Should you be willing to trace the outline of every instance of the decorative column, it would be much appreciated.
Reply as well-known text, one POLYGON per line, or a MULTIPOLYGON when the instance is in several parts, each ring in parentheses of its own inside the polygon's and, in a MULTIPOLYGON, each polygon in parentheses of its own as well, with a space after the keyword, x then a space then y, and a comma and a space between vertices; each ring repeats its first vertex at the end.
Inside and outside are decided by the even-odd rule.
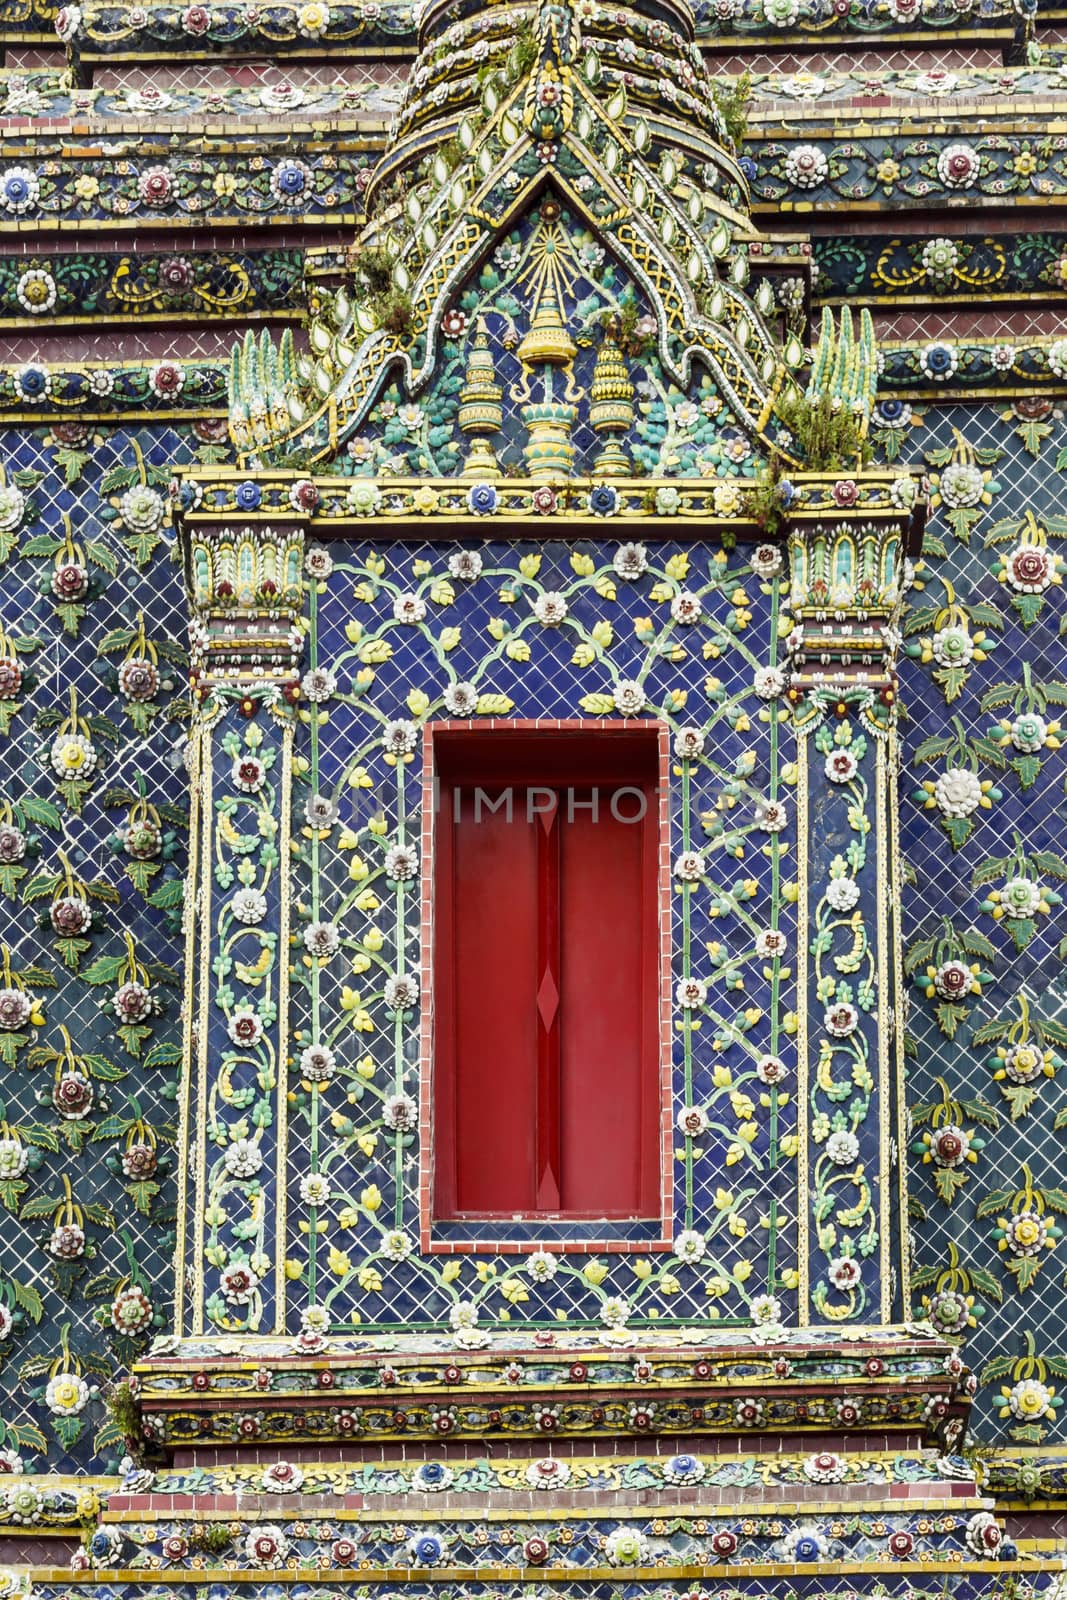
MULTIPOLYGON (((916 484, 903 478, 894 498, 903 502, 898 512, 795 515, 789 539, 792 614, 790 695, 798 734, 798 1057, 799 1201, 810 1222, 800 1235, 800 1322, 887 1325, 909 1317, 907 1219, 904 1164, 904 1056, 899 909, 901 884, 896 835, 896 657, 904 583, 904 557, 916 484)), ((834 502, 846 507, 865 498, 862 481, 834 484, 834 502)))
POLYGON ((285 1148, 288 1032, 290 797, 293 735, 303 637, 304 533, 299 525, 236 528, 197 519, 183 529, 190 607, 195 715, 190 744, 192 808, 190 864, 186 898, 186 978, 178 1245, 175 1326, 179 1334, 196 1336, 206 1331, 270 1333, 284 1329, 285 1148))

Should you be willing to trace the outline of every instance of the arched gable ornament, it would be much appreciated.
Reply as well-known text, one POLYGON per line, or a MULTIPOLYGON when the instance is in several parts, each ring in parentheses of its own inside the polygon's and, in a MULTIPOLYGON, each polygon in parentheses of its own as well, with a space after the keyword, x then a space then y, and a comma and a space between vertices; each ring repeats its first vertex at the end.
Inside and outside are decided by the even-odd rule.
MULTIPOLYGON (((607 253, 647 299, 655 324, 656 353, 665 377, 686 393, 699 367, 708 372, 740 428, 768 451, 797 466, 803 456, 776 412, 804 355, 797 339, 777 340, 766 318, 774 303, 768 284, 748 294, 750 226, 744 176, 728 150, 708 79, 679 13, 670 10, 673 26, 626 11, 610 14, 623 31, 659 28, 660 57, 698 90, 676 111, 660 76, 651 97, 647 78, 629 87, 602 63, 619 38, 593 38, 580 64, 581 30, 573 8, 544 1, 535 8, 514 8, 527 19, 531 58, 501 93, 492 77, 482 89, 464 72, 462 47, 442 59, 431 16, 394 142, 368 185, 369 223, 344 264, 312 257, 309 263, 310 357, 295 365, 289 348, 248 347, 234 363, 230 426, 246 459, 328 461, 361 424, 389 378, 396 375, 410 400, 423 395, 438 366, 444 319, 457 292, 518 220, 529 214, 547 190, 599 239, 607 253), (414 170, 429 161, 430 179, 413 184, 414 170)), ((445 31, 461 47, 474 24, 466 18, 445 31)))

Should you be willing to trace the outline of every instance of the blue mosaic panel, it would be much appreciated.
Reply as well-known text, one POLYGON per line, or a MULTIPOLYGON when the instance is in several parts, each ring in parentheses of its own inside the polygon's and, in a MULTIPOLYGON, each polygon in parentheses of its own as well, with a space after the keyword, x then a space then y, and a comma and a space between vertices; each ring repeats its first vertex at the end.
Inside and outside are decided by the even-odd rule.
POLYGON ((173 555, 166 492, 173 462, 218 458, 217 426, 113 429, 68 422, 6 432, 0 442, 3 484, 0 488, 0 729, 0 894, 3 908, 0 1148, 0 1288, 4 1393, 0 1450, 21 1456, 27 1470, 100 1469, 123 1452, 104 1408, 105 1388, 170 1320, 176 1078, 179 1055, 180 907, 186 819, 184 599, 173 555))
MULTIPOLYGON (((453 546, 332 545, 313 599, 304 731, 298 741, 295 822, 321 816, 324 826, 305 826, 294 877, 294 947, 312 922, 336 927, 340 948, 326 960, 297 960, 293 965, 296 1091, 289 1096, 290 1299, 293 1315, 324 1307, 331 1326, 451 1326, 472 1341, 507 1320, 614 1327, 647 1321, 748 1320, 771 1293, 788 1319, 796 1285, 795 1100, 790 1079, 794 913, 783 887, 793 869, 792 740, 775 701, 756 692, 775 653, 778 583, 755 575, 744 553, 654 545, 641 552, 584 542, 453 546), (674 1012, 674 1250, 669 1254, 556 1253, 554 1246, 582 1229, 534 1222, 506 1230, 530 1246, 523 1254, 423 1255, 418 1250, 418 1011, 414 993, 397 1003, 397 980, 420 972, 416 855, 420 845, 421 725, 445 715, 557 719, 621 714, 663 718, 672 733, 670 857, 697 853, 693 879, 672 877, 674 982, 698 979, 705 1003, 674 1012), (334 1075, 321 1083, 301 1074, 300 1055, 317 1044, 332 1051, 334 1075), (302 1184, 317 1173, 324 1198, 294 1202, 302 1184), (691 757, 679 757, 688 727, 702 730, 691 757), (766 1057, 786 1059, 782 1088, 766 1057), (695 1109, 691 1135, 679 1125, 695 1109)), ((492 1224, 466 1232, 491 1245, 492 1224)))
POLYGON ((1063 818, 1065 768, 1057 729, 1067 697, 1067 645, 1063 637, 1062 412, 1035 398, 1016 407, 948 406, 914 414, 891 406, 888 442, 931 469, 934 510, 906 624, 908 653, 902 673, 907 766, 901 777, 902 846, 915 883, 906 898, 907 965, 912 975, 910 1101, 914 1124, 911 1186, 917 1263, 917 1301, 941 1329, 967 1337, 968 1360, 982 1378, 975 1426, 1026 1443, 1055 1442, 1061 1431, 1057 1380, 1067 1368, 1060 1236, 1067 1197, 1062 1186, 1067 993, 1062 972, 1067 913, 1061 899, 1067 867, 1063 818))

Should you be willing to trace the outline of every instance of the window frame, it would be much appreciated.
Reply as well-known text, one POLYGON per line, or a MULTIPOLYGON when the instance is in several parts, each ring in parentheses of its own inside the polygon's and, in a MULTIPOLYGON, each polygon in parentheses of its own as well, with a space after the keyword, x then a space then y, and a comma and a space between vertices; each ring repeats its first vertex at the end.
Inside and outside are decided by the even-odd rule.
POLYGON ((644 1253, 670 1250, 673 1237, 673 1169, 671 960, 670 729, 664 721, 650 718, 484 719, 442 719, 423 726, 420 903, 421 951, 419 1225, 421 1250, 430 1253, 517 1253, 537 1242, 558 1253, 644 1253), (439 813, 438 762, 435 741, 442 734, 470 733, 490 741, 494 733, 527 734, 570 732, 611 737, 637 731, 656 734, 655 892, 658 946, 656 965, 658 1068, 655 1091, 658 1107, 658 1214, 648 1218, 601 1219, 564 1215, 543 1219, 532 1213, 521 1218, 447 1219, 434 1216, 435 1138, 434 1018, 435 1014, 434 927, 437 830, 445 820, 439 813))

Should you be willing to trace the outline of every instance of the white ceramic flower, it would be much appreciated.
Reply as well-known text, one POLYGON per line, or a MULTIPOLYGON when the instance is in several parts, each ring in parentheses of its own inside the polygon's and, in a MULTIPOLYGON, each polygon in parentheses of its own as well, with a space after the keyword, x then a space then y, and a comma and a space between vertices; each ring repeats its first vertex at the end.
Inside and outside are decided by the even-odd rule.
POLYGON ((552 1253, 542 1250, 537 1250, 525 1260, 525 1269, 532 1280, 539 1283, 545 1283, 550 1281, 556 1276, 559 1265, 558 1258, 552 1253))
POLYGON ((447 686, 443 692, 443 699, 446 710, 450 716, 463 719, 471 718, 477 711, 479 696, 476 686, 469 682, 458 682, 447 686))
POLYGON ((267 914, 267 899, 263 892, 249 887, 245 887, 237 891, 232 898, 230 904, 231 913, 237 922, 250 926, 255 925, 263 921, 267 914))
POLYGON ((231 1176, 244 1179, 254 1176, 263 1166, 264 1158, 259 1143, 245 1138, 241 1138, 232 1142, 225 1150, 223 1160, 226 1170, 231 1176))
POLYGON ((754 676, 753 687, 756 694, 760 699, 769 700, 779 697, 784 691, 786 686, 786 678, 784 673, 781 669, 774 667, 764 667, 757 670, 754 676))
POLYGON ((545 626, 559 626, 568 615, 568 606, 565 598, 560 592, 548 591, 537 597, 533 605, 533 610, 537 620, 545 626))
POLYGON ((1046 358, 1050 369, 1054 375, 1061 379, 1067 376, 1067 339, 1059 339, 1049 347, 1046 358))
POLYGON ((673 1252, 678 1259, 692 1264, 701 1260, 706 1252, 706 1240, 702 1233, 694 1229, 681 1230, 672 1243, 673 1252))
POLYGON ((849 749, 835 748, 825 757, 824 770, 827 778, 833 783, 842 784, 850 782, 857 774, 858 764, 855 756, 849 749))
POLYGON ((395 756, 400 756, 410 753, 414 750, 418 740, 418 727, 414 722, 407 719, 397 719, 386 722, 383 731, 383 743, 386 751, 395 756))
POLYGON ((679 729, 675 735, 674 748, 676 756, 680 759, 693 759, 702 754, 705 746, 705 735, 701 730, 695 727, 688 726, 679 729))
POLYGON ((1012 919, 1022 919, 1030 917, 1037 913, 1041 900, 1040 885, 1033 880, 1022 876, 1017 876, 1006 883, 1001 893, 1000 903, 1005 917, 1012 919))
POLYGON ((843 914, 852 910, 858 903, 860 896, 859 886, 854 878, 844 876, 830 879, 825 891, 827 901, 833 910, 843 914))
POLYGON ((701 600, 695 593, 683 589, 672 599, 670 607, 672 619, 681 626, 691 626, 700 621, 703 613, 703 608, 701 600))
POLYGON ((21 491, 14 485, 0 486, 0 531, 10 532, 19 526, 25 510, 25 499, 21 491))
POLYGON ((972 659, 974 654, 974 644, 967 630, 957 625, 940 629, 933 636, 931 642, 931 650, 933 658, 938 665, 944 667, 959 667, 967 665, 972 659))
POLYGON ((384 865, 387 876, 397 882, 409 881, 416 876, 419 866, 419 856, 414 846, 409 844, 398 844, 393 846, 386 852, 384 865))
POLYGON ((89 1386, 81 1376, 71 1372, 62 1372, 49 1378, 45 1391, 45 1404, 55 1416, 69 1416, 78 1415, 85 1407, 90 1397, 89 1386))
POLYGON ((1010 727, 1010 739, 1014 748, 1024 753, 1035 753, 1044 747, 1049 738, 1049 728, 1043 718, 1032 712, 1027 712, 1016 717, 1010 727))
POLYGON ((824 1014, 824 1025, 829 1033, 836 1037, 844 1038, 854 1033, 859 1023, 859 1013, 855 1006, 847 1002, 838 1002, 828 1007, 824 1014))
POLYGON ((289 1541, 280 1527, 268 1524, 255 1524, 243 1540, 245 1555, 249 1565, 258 1568, 279 1568, 285 1563, 289 1550, 289 1541))
POLYGON ((333 1050, 321 1043, 313 1043, 305 1048, 301 1053, 299 1064, 301 1076, 312 1083, 328 1083, 333 1077, 336 1070, 336 1060, 333 1050))
POLYGON ((393 605, 393 615, 395 620, 401 624, 414 625, 424 621, 426 614, 426 605, 422 597, 411 593, 397 595, 393 605))
POLYGON ((615 686, 613 693, 615 709, 621 716, 636 717, 646 708, 646 694, 643 686, 637 680, 620 680, 615 686))
POLYGON ((763 544, 756 547, 749 558, 754 573, 758 576, 765 579, 775 576, 782 570, 782 554, 780 548, 771 544, 763 544))
POLYGON ((153 488, 143 485, 134 485, 122 495, 119 504, 119 512, 124 523, 133 533, 152 533, 158 529, 164 518, 165 506, 161 495, 153 488))
POLYGON ((944 816, 964 818, 972 814, 981 805, 982 795, 981 783, 976 774, 965 768, 956 767, 948 769, 938 777, 934 785, 934 797, 938 807, 944 816))
POLYGON ((384 1101, 382 1109, 382 1119, 385 1126, 395 1131, 410 1131, 418 1126, 418 1105, 410 1095, 401 1093, 390 1096, 384 1101))
POLYGON ((855 1162, 859 1154, 859 1141, 855 1134, 844 1130, 837 1130, 829 1135, 825 1144, 825 1153, 828 1159, 837 1165, 846 1166, 855 1162))
POLYGON ((471 582, 479 577, 483 569, 483 557, 479 552, 462 550, 453 553, 448 560, 448 569, 451 576, 455 579, 466 582, 471 582))
POLYGON ((323 1173, 312 1173, 301 1179, 299 1190, 301 1198, 306 1204, 317 1206, 327 1204, 331 1197, 331 1186, 328 1178, 323 1173))
POLYGON ((419 991, 418 980, 410 974, 400 973, 389 977, 383 987, 383 997, 387 1006, 396 1011, 410 1010, 418 1003, 419 991))
POLYGON ((682 1009, 694 1009, 703 1006, 706 1000, 707 992, 706 984, 701 980, 693 977, 679 981, 675 990, 676 1002, 682 1009))
POLYGON ((971 188, 978 179, 980 165, 978 154, 972 146, 957 142, 945 148, 938 157, 937 164, 938 175, 946 187, 956 189, 971 188))
POLYGON ((706 870, 706 861, 704 855, 694 850, 688 850, 678 855, 675 859, 673 867, 674 873, 681 880, 691 882, 698 881, 704 877, 706 870))
POLYGON ((649 1558, 649 1548, 647 1539, 639 1530, 626 1527, 619 1527, 607 1535, 604 1544, 605 1555, 610 1564, 616 1566, 640 1566, 646 1564, 649 1558))
POLYGON ((326 701, 337 691, 337 680, 333 673, 321 667, 312 669, 303 676, 300 687, 303 697, 311 703, 320 703, 326 701))
POLYGON ((328 959, 336 953, 340 945, 340 933, 333 922, 318 921, 307 925, 303 931, 303 943, 309 954, 323 960, 328 959))
POLYGON ((797 188, 808 189, 817 187, 825 181, 829 170, 827 157, 819 147, 811 144, 801 144, 793 148, 786 157, 784 168, 784 174, 788 182, 797 188))
POLYGON ((50 748, 50 761, 53 769, 62 779, 86 779, 91 776, 98 762, 98 751, 86 736, 75 733, 61 733, 54 739, 50 748))
POLYGON ((1028 1378, 1017 1381, 1005 1395, 1012 1415, 1021 1421, 1032 1422, 1046 1416, 1053 1416, 1052 1402, 1054 1391, 1038 1379, 1028 1378))
POLYGON ((647 551, 644 545, 639 543, 629 543, 619 547, 613 559, 613 568, 617 576, 625 581, 635 581, 642 576, 647 569, 648 563, 647 551))
POLYGON ((386 1230, 382 1236, 380 1244, 380 1252, 387 1259, 397 1262, 405 1260, 414 1252, 414 1242, 403 1230, 397 1229, 386 1230))
POLYGON ((945 504, 952 509, 979 505, 985 486, 985 480, 981 469, 972 463, 953 462, 945 467, 940 478, 940 494, 945 504))

